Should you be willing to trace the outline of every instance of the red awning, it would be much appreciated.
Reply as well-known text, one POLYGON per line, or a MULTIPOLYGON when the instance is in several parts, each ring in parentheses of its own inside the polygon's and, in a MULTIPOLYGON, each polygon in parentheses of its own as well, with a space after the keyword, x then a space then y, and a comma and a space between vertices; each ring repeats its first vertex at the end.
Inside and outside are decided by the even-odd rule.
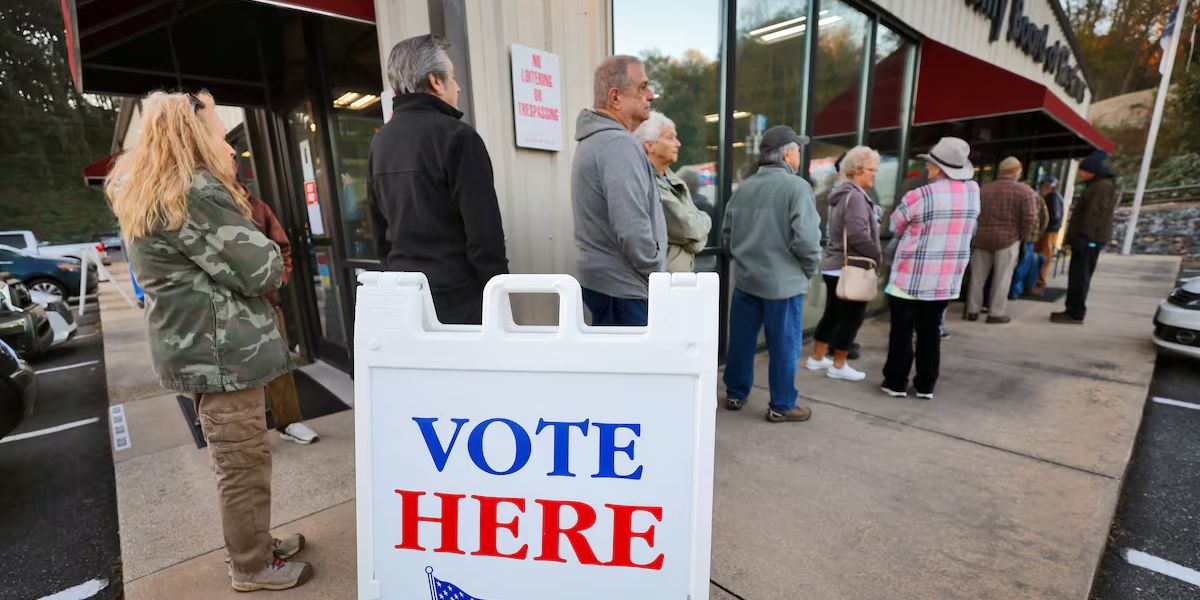
POLYGON ((922 44, 914 120, 916 126, 1036 112, 1044 113, 1091 146, 1111 153, 1116 146, 1046 86, 927 38, 922 44))
POLYGON ((104 181, 111 169, 120 152, 108 156, 97 160, 85 166, 82 170, 83 178, 86 185, 103 185, 104 181))
POLYGON ((375 21, 374 0, 252 0, 279 6, 298 9, 325 15, 361 21, 372 25, 375 21))

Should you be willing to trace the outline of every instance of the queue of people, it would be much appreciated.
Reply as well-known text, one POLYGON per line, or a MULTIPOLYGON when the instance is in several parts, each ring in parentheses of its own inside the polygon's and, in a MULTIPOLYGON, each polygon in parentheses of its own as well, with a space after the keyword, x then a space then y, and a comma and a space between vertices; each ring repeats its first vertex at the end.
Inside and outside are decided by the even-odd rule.
MULTIPOLYGON (((907 397, 910 378, 918 398, 932 399, 939 374, 942 323, 948 302, 959 297, 968 261, 975 268, 968 299, 968 319, 978 318, 987 274, 993 273, 988 322, 1003 323, 1009 283, 1023 239, 1045 257, 1053 248, 1063 207, 1052 179, 1041 182, 1047 215, 1039 222, 1034 191, 1018 182, 1022 166, 1012 157, 1001 163, 1000 179, 979 189, 966 140, 944 137, 922 158, 926 172, 908 188, 887 220, 873 193, 881 156, 867 146, 852 147, 839 162, 836 182, 824 193, 827 216, 819 215, 812 186, 799 174, 806 137, 780 124, 761 135, 758 170, 741 183, 725 208, 721 236, 734 267, 725 373, 726 409, 742 410, 752 387, 759 334, 765 330, 771 400, 764 417, 771 423, 808 421, 813 412, 797 403, 796 376, 801 357, 804 300, 819 276, 828 298, 804 366, 836 380, 861 381, 868 376, 848 363, 868 306, 878 289, 876 269, 890 262, 884 293, 891 314, 891 329, 881 388, 888 396, 907 397), (893 238, 886 252, 879 241, 885 226, 893 238)), ((289 589, 311 578, 313 566, 293 559, 306 545, 299 533, 277 539, 270 535, 271 461, 263 404, 269 398, 281 435, 304 444, 317 439, 295 407, 294 366, 276 294, 290 271, 290 246, 273 213, 237 183, 230 149, 210 94, 154 92, 143 99, 143 133, 117 161, 105 189, 128 244, 131 269, 146 293, 146 318, 155 370, 165 388, 192 395, 217 479, 221 523, 229 555, 231 587, 239 591, 289 589)), ((483 288, 492 277, 509 272, 504 235, 488 149, 457 107, 460 89, 444 38, 426 35, 403 40, 390 51, 386 77, 395 94, 392 117, 371 141, 369 201, 376 247, 386 270, 424 272, 440 322, 480 324, 483 288)), ((712 217, 696 205, 688 185, 672 169, 682 143, 670 117, 650 110, 655 96, 641 61, 631 56, 612 56, 595 69, 593 105, 578 113, 571 182, 578 275, 593 326, 647 326, 648 280, 652 272, 691 271, 711 232, 712 217)), ((1079 170, 1088 187, 1067 229, 1066 240, 1074 253, 1066 312, 1053 315, 1054 322, 1082 323, 1091 273, 1110 232, 1115 193, 1111 174, 1100 158, 1089 158, 1079 170)), ((1045 268, 1039 269, 1036 290, 1045 287, 1045 268)))

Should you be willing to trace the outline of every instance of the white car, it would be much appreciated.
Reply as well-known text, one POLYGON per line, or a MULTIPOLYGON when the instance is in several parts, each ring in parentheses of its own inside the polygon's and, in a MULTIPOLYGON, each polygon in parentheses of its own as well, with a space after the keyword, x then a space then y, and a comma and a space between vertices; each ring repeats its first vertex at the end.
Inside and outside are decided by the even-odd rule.
POLYGON ((1200 277, 1183 280, 1160 305, 1154 319, 1155 328, 1153 338, 1154 343, 1161 348, 1200 359, 1200 277))
POLYGON ((104 245, 94 242, 90 242, 63 244, 53 244, 39 241, 31 230, 14 230, 12 231, 0 231, 0 244, 16 248, 35 256, 46 257, 66 257, 81 260, 85 255, 94 251, 104 264, 111 264, 104 245))

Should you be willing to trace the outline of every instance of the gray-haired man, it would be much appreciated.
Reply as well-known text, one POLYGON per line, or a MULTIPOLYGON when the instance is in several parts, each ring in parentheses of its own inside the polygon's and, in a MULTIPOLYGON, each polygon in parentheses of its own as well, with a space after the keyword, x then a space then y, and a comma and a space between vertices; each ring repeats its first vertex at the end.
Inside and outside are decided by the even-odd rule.
POLYGON ((377 252, 388 270, 422 272, 428 279, 438 318, 442 323, 477 324, 481 322, 483 287, 494 276, 508 272, 502 223, 493 182, 492 166, 486 147, 474 129, 460 120, 462 113, 456 109, 459 91, 446 41, 438 35, 425 35, 403 40, 392 49, 388 61, 388 80, 395 93, 392 119, 378 132, 371 145, 368 192, 377 252))
POLYGON ((666 270, 667 234, 662 204, 651 166, 641 146, 631 132, 649 117, 653 94, 643 67, 637 59, 627 56, 613 56, 602 62, 594 75, 594 109, 583 109, 577 118, 575 139, 579 141, 572 164, 572 192, 578 273, 585 303, 591 312, 593 325, 618 325, 645 326, 648 319, 648 278, 650 273, 666 270))

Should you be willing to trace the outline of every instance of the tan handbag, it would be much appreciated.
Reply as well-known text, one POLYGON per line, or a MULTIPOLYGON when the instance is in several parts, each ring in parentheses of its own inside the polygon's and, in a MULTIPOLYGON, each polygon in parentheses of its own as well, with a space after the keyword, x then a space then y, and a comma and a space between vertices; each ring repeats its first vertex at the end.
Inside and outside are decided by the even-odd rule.
POLYGON ((844 262, 841 275, 836 290, 837 298, 850 301, 869 302, 877 296, 878 287, 877 262, 873 259, 862 257, 852 257, 857 261, 869 263, 870 267, 866 268, 849 265, 847 236, 844 224, 843 227, 843 246, 844 262))

